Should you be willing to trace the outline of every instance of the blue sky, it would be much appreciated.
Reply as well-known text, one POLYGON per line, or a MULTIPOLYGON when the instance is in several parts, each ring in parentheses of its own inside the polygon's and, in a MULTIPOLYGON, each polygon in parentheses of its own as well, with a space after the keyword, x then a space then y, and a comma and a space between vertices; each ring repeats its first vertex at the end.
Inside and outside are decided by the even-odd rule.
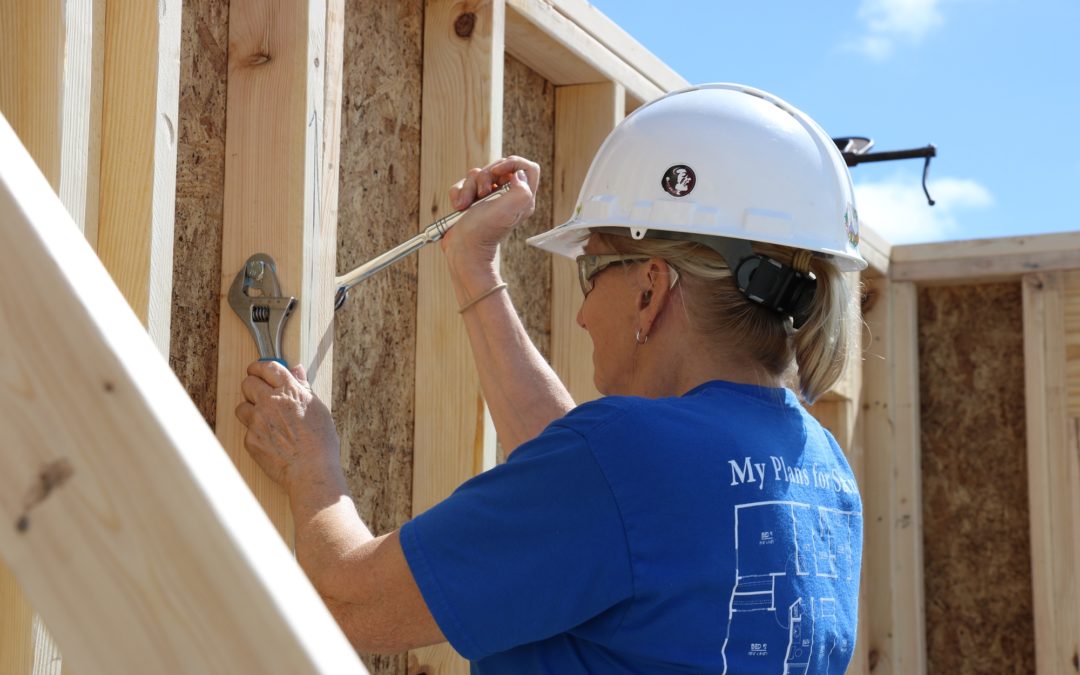
POLYGON ((921 190, 922 159, 861 165, 852 169, 861 219, 895 244, 1080 230, 1080 40, 1080 0, 767 0, 658 2, 645 0, 590 0, 598 8, 690 82, 727 81, 744 83, 772 92, 807 112, 833 136, 867 136, 875 140, 874 150, 904 149, 936 144, 939 156, 931 162, 929 188, 938 205, 929 207, 921 190))

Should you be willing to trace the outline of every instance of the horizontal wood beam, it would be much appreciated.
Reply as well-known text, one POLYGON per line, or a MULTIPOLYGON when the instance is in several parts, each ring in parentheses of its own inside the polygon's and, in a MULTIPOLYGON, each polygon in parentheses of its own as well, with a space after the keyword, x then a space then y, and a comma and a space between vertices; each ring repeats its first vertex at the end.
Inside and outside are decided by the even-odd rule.
POLYGON ((555 9, 551 3, 544 0, 506 0, 505 50, 556 85, 582 84, 609 81, 623 85, 633 102, 648 102, 662 95, 666 90, 657 85, 570 19, 555 9))
POLYGON ((617 24, 585 0, 540 0, 568 18, 626 63, 637 70, 659 88, 664 91, 672 91, 687 87, 690 83, 636 40, 617 24))
POLYGON ((889 275, 893 280, 925 283, 975 283, 994 280, 1019 279, 1022 275, 1038 271, 1050 271, 1080 268, 1080 232, 969 240, 954 242, 893 246, 891 253, 889 275))
POLYGON ((0 288, 19 288, 0 304, 0 426, 6 430, 4 451, 0 456, 0 551, 78 672, 280 672, 363 673, 363 666, 248 490, 132 310, 9 125, 0 116, 0 248, 6 255, 0 270, 0 288))

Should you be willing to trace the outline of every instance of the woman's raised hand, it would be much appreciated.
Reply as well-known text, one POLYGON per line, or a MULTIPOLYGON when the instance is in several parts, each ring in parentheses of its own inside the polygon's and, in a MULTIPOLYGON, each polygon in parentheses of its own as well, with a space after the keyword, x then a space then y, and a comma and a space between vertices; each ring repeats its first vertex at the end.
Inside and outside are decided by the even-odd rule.
POLYGON ((535 207, 535 194, 539 183, 540 165, 519 156, 509 156, 482 168, 472 168, 463 179, 450 188, 451 205, 458 210, 467 209, 473 202, 486 196, 499 187, 510 183, 509 192, 491 201, 479 204, 467 211, 441 241, 444 252, 460 259, 478 262, 489 262, 494 260, 497 246, 518 223, 532 214, 535 207))

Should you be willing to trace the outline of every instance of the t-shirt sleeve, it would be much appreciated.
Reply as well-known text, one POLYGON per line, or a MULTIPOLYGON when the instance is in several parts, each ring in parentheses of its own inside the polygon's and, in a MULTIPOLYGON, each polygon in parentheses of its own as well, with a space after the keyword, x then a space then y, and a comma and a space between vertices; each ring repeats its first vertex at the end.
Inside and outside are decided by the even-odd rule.
POLYGON ((626 537, 618 507, 606 479, 581 433, 555 424, 538 437, 515 450, 509 461, 468 481, 444 501, 404 525, 399 535, 406 559, 428 607, 446 638, 461 655, 474 660, 569 630, 632 596, 633 582, 626 537))

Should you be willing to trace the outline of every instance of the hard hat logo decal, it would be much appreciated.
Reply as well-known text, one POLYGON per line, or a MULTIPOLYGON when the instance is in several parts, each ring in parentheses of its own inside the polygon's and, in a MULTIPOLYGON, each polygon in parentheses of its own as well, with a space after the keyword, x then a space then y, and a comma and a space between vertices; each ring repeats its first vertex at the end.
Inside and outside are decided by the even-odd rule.
POLYGON ((860 239, 859 234, 859 223, 858 216, 853 204, 848 203, 844 213, 844 225, 848 240, 852 246, 857 247, 860 239))
POLYGON ((696 177, 694 172, 689 166, 683 165, 674 165, 667 170, 662 178, 661 185, 666 192, 675 197, 682 197, 688 195, 693 189, 696 183, 696 177))

